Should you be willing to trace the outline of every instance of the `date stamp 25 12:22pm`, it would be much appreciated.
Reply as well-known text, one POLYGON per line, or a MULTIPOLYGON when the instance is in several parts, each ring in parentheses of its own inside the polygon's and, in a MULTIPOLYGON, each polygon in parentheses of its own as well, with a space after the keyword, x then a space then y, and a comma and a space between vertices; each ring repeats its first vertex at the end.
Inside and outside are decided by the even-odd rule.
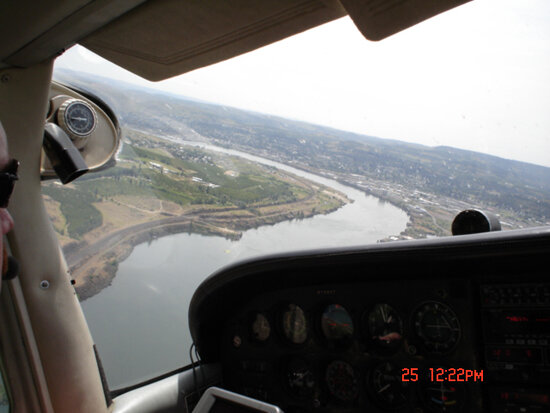
MULTIPOLYGON (((459 368, 429 368, 426 375, 429 380, 433 382, 467 382, 471 381, 476 382, 483 382, 483 370, 478 370, 459 368)), ((404 382, 415 382, 419 380, 419 368, 403 368, 401 379, 404 382)))

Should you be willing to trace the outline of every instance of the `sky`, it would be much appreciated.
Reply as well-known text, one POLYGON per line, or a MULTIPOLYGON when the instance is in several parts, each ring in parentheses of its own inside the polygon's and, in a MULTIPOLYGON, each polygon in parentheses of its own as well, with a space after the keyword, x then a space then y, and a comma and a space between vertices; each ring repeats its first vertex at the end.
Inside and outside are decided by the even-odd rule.
POLYGON ((366 41, 348 17, 334 21, 249 53, 157 83, 149 82, 110 63, 80 46, 73 47, 56 61, 56 67, 88 72, 211 102, 305 121, 368 135, 434 146, 444 145, 481 152, 550 167, 550 0, 474 0, 379 42, 366 41))

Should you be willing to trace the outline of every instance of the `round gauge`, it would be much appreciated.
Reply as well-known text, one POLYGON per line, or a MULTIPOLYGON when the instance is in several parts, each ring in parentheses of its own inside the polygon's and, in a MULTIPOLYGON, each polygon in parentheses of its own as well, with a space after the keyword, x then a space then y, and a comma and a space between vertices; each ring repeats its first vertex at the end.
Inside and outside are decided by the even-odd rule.
POLYGON ((339 400, 347 402, 354 400, 357 396, 358 392, 358 388, 357 381, 353 367, 349 363, 342 361, 334 361, 328 365, 325 378, 330 394, 339 400))
POLYGON ((460 406, 460 402, 462 399, 462 390, 461 383, 429 382, 425 382, 422 386, 422 397, 429 410, 435 412, 452 412, 459 411, 460 406))
POLYGON ((402 370, 398 368, 393 364, 389 362, 385 362, 374 368, 369 374, 369 390, 378 405, 383 408, 391 410, 400 408, 406 404, 408 399, 408 382, 402 380, 402 370))
POLYGON ((314 393, 316 385, 315 376, 309 364, 301 358, 295 358, 290 361, 287 367, 286 374, 286 381, 293 394, 299 397, 304 397, 312 395, 314 393))
POLYGON ((67 99, 60 107, 58 111, 58 122, 73 138, 81 138, 90 135, 96 127, 97 120, 95 111, 87 102, 77 99, 67 99))
POLYGON ((369 337, 376 347, 383 350, 393 350, 397 348, 401 345, 403 337, 403 322, 395 310, 389 304, 376 304, 367 317, 369 337))
POLYGON ((251 327, 253 340, 254 339, 261 342, 265 341, 269 338, 271 331, 270 323, 264 314, 260 313, 256 313, 251 327))
POLYGON ((304 311, 298 306, 294 304, 289 304, 286 308, 283 314, 283 332, 286 338, 291 342, 295 344, 301 344, 305 342, 307 338, 307 323, 304 311))
POLYGON ((349 338, 353 335, 354 329, 353 322, 350 315, 345 308, 337 304, 331 304, 324 311, 321 318, 321 327, 325 337, 330 340, 341 340, 349 338))
POLYGON ((414 315, 414 329, 417 336, 422 342, 425 348, 428 352, 442 354, 452 351, 459 341, 461 333, 460 323, 456 315, 447 305, 437 302, 426 302, 419 307, 414 315))

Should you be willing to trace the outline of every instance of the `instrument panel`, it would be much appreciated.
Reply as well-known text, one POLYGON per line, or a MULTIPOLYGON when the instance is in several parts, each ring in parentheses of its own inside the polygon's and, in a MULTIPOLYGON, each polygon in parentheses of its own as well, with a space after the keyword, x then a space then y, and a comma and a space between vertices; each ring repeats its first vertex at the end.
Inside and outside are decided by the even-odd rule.
POLYGON ((194 294, 189 311, 190 328, 203 362, 221 364, 222 387, 277 405, 287 412, 411 412, 415 413, 464 412, 550 412, 550 278, 544 270, 550 245, 550 228, 538 229, 371 246, 354 250, 326 250, 273 256, 241 263, 221 270, 204 281, 194 294))
POLYGON ((279 405, 285 412, 342 409, 377 411, 407 411, 413 406, 422 406, 434 412, 478 411, 463 394, 480 394, 481 376, 466 378, 465 372, 480 372, 480 361, 472 355, 477 347, 472 303, 473 297, 471 285, 461 280, 411 282, 401 281, 377 283, 376 288, 369 284, 339 284, 283 289, 259 295, 243 305, 227 321, 223 331, 222 362, 225 384, 232 390, 279 405), (455 375, 448 375, 449 369, 455 369, 455 375))

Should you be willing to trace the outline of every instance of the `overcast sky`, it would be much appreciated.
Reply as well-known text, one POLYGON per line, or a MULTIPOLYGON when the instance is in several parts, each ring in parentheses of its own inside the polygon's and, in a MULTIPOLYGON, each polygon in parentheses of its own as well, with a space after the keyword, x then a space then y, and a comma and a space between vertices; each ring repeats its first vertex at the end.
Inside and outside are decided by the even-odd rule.
POLYGON ((209 101, 334 127, 369 135, 431 145, 445 145, 474 150, 512 159, 550 166, 550 0, 475 0, 379 42, 370 42, 363 38, 349 18, 343 18, 247 54, 158 83, 148 82, 108 62, 79 46, 72 48, 56 61, 56 66, 89 72, 209 101))

